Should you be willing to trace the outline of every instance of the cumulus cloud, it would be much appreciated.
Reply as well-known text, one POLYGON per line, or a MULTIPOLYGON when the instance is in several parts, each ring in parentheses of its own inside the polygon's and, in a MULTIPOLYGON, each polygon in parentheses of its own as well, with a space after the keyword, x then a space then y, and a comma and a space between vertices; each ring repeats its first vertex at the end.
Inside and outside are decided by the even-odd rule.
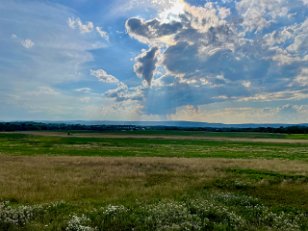
POLYGON ((28 49, 32 48, 35 44, 32 40, 28 38, 26 39, 19 38, 16 34, 12 33, 14 34, 11 34, 12 41, 13 40, 14 40, 21 44, 24 48, 28 49))
POLYGON ((80 31, 81 34, 91 33, 92 32, 96 32, 97 35, 106 41, 109 41, 109 34, 105 31, 104 31, 102 27, 98 26, 95 26, 93 22, 89 21, 85 23, 82 22, 80 18, 75 18, 69 17, 67 21, 68 26, 72 29, 76 29, 80 31))
POLYGON ((130 88, 125 84, 121 82, 121 83, 118 84, 117 88, 113 89, 107 91, 104 95, 115 100, 117 102, 123 103, 132 102, 134 101, 135 102, 140 106, 141 106, 140 101, 141 103, 144 97, 144 90, 145 90, 142 86, 136 87, 130 87, 130 88))
POLYGON ((94 26, 93 22, 90 21, 86 23, 84 23, 79 19, 81 18, 73 18, 69 17, 67 22, 69 27, 73 29, 80 29, 78 30, 82 33, 88 33, 92 32, 92 31, 94 27, 94 26))
POLYGON ((201 6, 194 6, 183 1, 174 1, 173 6, 177 10, 171 11, 172 7, 161 12, 157 18, 147 20, 134 17, 126 20, 126 29, 129 35, 140 42, 149 46, 149 50, 140 54, 135 60, 134 69, 138 76, 143 78, 150 84, 153 77, 154 69, 159 70, 159 84, 153 84, 151 89, 145 94, 144 111, 151 114, 164 114, 173 113, 177 107, 188 105, 197 106, 222 101, 257 98, 261 95, 279 95, 283 98, 293 91, 292 97, 304 97, 305 93, 298 90, 295 85, 305 86, 305 75, 302 68, 308 60, 307 50, 307 20, 303 17, 295 18, 295 12, 299 12, 305 3, 301 1, 279 0, 270 1, 242 0, 235 2, 231 1, 220 4, 214 1, 208 2, 201 6), (159 54, 160 63, 154 59, 153 50, 159 54))
MULTIPOLYGON (((261 121, 282 115, 308 112, 300 105, 307 104, 308 94, 307 85, 308 39, 307 0, 235 0, 213 1, 153 0, 115 0, 108 3, 99 3, 100 7, 111 8, 110 14, 91 17, 91 21, 86 21, 87 14, 83 11, 78 12, 81 18, 77 17, 70 4, 56 4, 37 1, 31 3, 26 12, 23 2, 9 1, 0 7, 2 17, 8 20, 0 20, 1 28, 7 36, 1 44, 2 55, 0 69, 3 74, 2 85, 12 85, 13 93, 0 91, 3 108, 7 107, 11 95, 19 97, 20 105, 35 98, 45 110, 52 108, 32 93, 32 98, 23 99, 20 92, 30 89, 39 93, 45 98, 50 97, 56 102, 62 102, 63 92, 53 96, 52 86, 62 86, 71 96, 69 106, 74 99, 78 105, 82 102, 89 105, 88 109, 107 116, 111 110, 114 116, 120 112, 131 111, 134 116, 150 115, 154 118, 162 118, 166 115, 190 119, 193 114, 198 116, 199 120, 208 120, 212 117, 218 120, 228 117, 244 121, 246 116, 253 119, 257 113, 261 121), (94 80, 88 79, 89 68, 102 64, 111 66, 108 70, 114 69, 118 64, 117 77, 103 69, 92 69, 90 73, 102 83, 107 83, 100 87, 106 91, 98 95, 94 80), (268 109, 255 109, 246 105, 270 104, 274 101, 279 105, 268 109), (107 48, 104 43, 110 38, 106 30, 115 30, 113 44, 107 48), (127 17, 125 28, 129 36, 115 32, 124 29, 123 24, 119 25, 119 18, 127 17), (242 104, 241 108, 233 109, 227 107, 233 104, 242 104), (26 54, 21 44, 26 48, 36 47, 26 54), (209 109, 214 105, 224 105, 214 111, 209 109), (96 20, 103 20, 107 24, 96 25, 96 20), (103 108, 96 106, 103 101, 103 108), (130 37, 140 43, 131 42, 130 37), (85 82, 89 88, 82 87, 85 82), (100 52, 91 52, 98 48, 100 52), (262 113, 269 116, 262 118, 262 113), (51 89, 42 87, 50 85, 51 89), (19 60, 15 63, 10 60, 19 60), (68 84, 72 80, 73 85, 68 84)), ((72 116, 74 107, 67 114, 72 116)))
POLYGON ((273 0, 270 2, 266 0, 242 0, 237 3, 236 7, 238 12, 239 12, 243 19, 242 24, 245 31, 261 31, 266 28, 277 22, 279 18, 286 17, 290 17, 289 12, 289 8, 292 3, 291 1, 283 0, 273 0))
POLYGON ((173 114, 176 110, 176 108, 188 105, 196 106, 200 105, 209 104, 217 102, 221 102, 231 98, 235 96, 242 97, 248 97, 251 90, 243 86, 236 83, 231 82, 227 85, 222 83, 227 80, 222 79, 213 86, 205 81, 205 78, 200 81, 196 81, 182 82, 181 77, 176 80, 172 80, 172 84, 166 85, 161 86, 149 89, 144 100, 144 112, 151 114, 157 114, 164 115, 173 114), (200 84, 202 80, 203 84, 200 84))
POLYGON ((29 39, 24 39, 26 40, 22 40, 21 43, 22 46, 28 49, 32 48, 34 46, 34 42, 33 41, 29 39))
POLYGON ((97 77, 99 80, 100 81, 106 83, 113 84, 111 83, 116 84, 120 83, 120 82, 117 78, 112 75, 108 74, 105 70, 101 69, 96 69, 98 70, 92 70, 91 69, 90 74, 93 76, 97 77))
POLYGON ((95 29, 101 38, 106 39, 104 40, 109 40, 109 36, 107 32, 102 29, 102 27, 96 26, 95 29))
POLYGON ((294 54, 301 52, 302 52, 306 55, 307 55, 308 47, 307 41, 308 39, 308 20, 307 18, 304 22, 293 26, 289 26, 287 29, 293 32, 293 36, 291 36, 292 43, 286 48, 288 51, 294 54))
POLYGON ((181 23, 175 22, 168 23, 164 23, 156 19, 145 21, 143 19, 137 18, 131 18, 126 21, 126 29, 129 35, 134 38, 143 43, 151 45, 156 45, 160 43, 163 44, 167 43, 168 44, 173 43, 172 37, 168 37, 168 36, 172 36, 178 32, 181 28, 182 27, 181 23))
POLYGON ((143 78, 150 86, 153 77, 156 66, 157 60, 157 54, 158 48, 156 47, 154 47, 146 51, 135 58, 136 64, 135 62, 134 69, 135 73, 141 78, 143 78))
POLYGON ((293 84, 292 85, 304 87, 308 87, 308 68, 303 68, 300 73, 294 80, 293 84))
POLYGON ((281 65, 290 65, 293 63, 303 63, 308 61, 308 46, 306 41, 308 40, 308 19, 307 19, 301 23, 298 23, 279 28, 270 33, 265 34, 263 38, 263 45, 266 49, 271 50, 273 54, 270 58, 281 65))
MULTIPOLYGON (((103 95, 108 98, 113 100, 116 102, 120 103, 122 106, 128 103, 135 102, 140 106, 140 102, 142 102, 144 95, 144 90, 145 90, 144 86, 130 87, 129 87, 124 83, 117 78, 112 75, 107 73, 105 70, 101 69, 96 69, 98 70, 91 70, 90 72, 92 76, 94 76, 100 81, 104 83, 112 84, 116 84, 116 87, 112 89, 106 91, 103 95)), ((78 89, 79 91, 84 92, 84 89, 78 89)))

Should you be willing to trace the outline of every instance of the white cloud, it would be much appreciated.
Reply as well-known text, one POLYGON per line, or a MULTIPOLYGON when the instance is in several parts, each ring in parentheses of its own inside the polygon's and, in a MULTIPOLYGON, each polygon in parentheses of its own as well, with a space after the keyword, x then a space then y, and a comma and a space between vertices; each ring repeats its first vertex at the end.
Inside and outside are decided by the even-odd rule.
POLYGON ((131 102, 135 102, 138 106, 140 108, 142 107, 140 103, 141 103, 144 98, 144 95, 145 87, 141 86, 135 87, 130 87, 130 88, 125 84, 121 82, 121 83, 118 84, 117 88, 106 91, 104 95, 115 100, 116 102, 123 103, 123 104, 131 102))
POLYGON ((154 75, 154 72, 156 68, 158 48, 156 47, 154 47, 142 53, 135 58, 134 70, 138 77, 143 78, 150 86, 154 75))
POLYGON ((252 84, 250 81, 242 81, 242 85, 247 88, 250 88, 252 84))
POLYGON ((82 33, 88 33, 92 32, 93 28, 94 30, 94 26, 93 22, 89 21, 87 23, 83 23, 80 19, 81 18, 73 18, 69 17, 67 22, 69 27, 73 29, 80 29, 78 30, 82 33))
POLYGON ((102 27, 98 26, 95 26, 93 22, 89 21, 85 23, 82 22, 80 18, 75 18, 69 17, 67 21, 68 26, 72 29, 78 29, 82 34, 86 33, 90 33, 94 31, 102 38, 107 41, 109 41, 109 34, 105 31, 104 31, 102 27))
POLYGON ((307 43, 308 39, 308 19, 307 19, 302 23, 298 24, 294 26, 289 27, 290 31, 294 32, 293 33, 293 43, 287 47, 287 50, 292 53, 295 54, 293 53, 305 52, 307 55, 308 45, 307 43))
POLYGON ((214 105, 208 106, 195 107, 191 105, 186 106, 177 108, 176 112, 168 116, 168 119, 175 120, 198 121, 203 121, 215 123, 228 123, 230 124, 245 123, 306 123, 307 119, 308 107, 303 105, 292 105, 288 104, 280 106, 263 107, 259 108, 238 106, 236 107, 224 107, 218 104, 213 108, 214 105))
POLYGON ((93 55, 88 51, 96 49, 106 46, 92 36, 81 36, 67 29, 66 20, 75 13, 70 9, 60 5, 56 4, 39 1, 32 1, 28 3, 28 7, 25 8, 24 2, 14 1, 10 1, 0 5, 0 16, 8 20, 0 20, 0 34, 14 34, 5 40, 0 45, 1 54, 10 54, 1 57, 0 62, 0 71, 5 76, 2 80, 16 89, 20 85, 24 86, 24 89, 46 85, 52 85, 70 81, 76 81, 88 77, 82 74, 88 71, 88 66, 85 71, 85 63, 93 60, 93 55), (21 41, 28 39, 32 41, 25 41, 24 45, 28 47, 32 47, 31 51, 25 56, 21 41), (10 63, 9 67, 4 63, 10 63))
POLYGON ((308 87, 308 68, 303 68, 300 73, 294 80, 293 85, 304 87, 308 87))
POLYGON ((231 14, 231 10, 227 8, 223 7, 222 7, 220 8, 219 9, 219 14, 220 18, 225 19, 231 14))
POLYGON ((21 45, 25 48, 29 49, 33 47, 34 46, 34 42, 33 41, 29 39, 26 39, 21 41, 21 45))
MULTIPOLYGON (((85 96, 62 86, 63 82, 67 87, 72 80, 75 83, 89 78, 88 73, 89 67, 84 65, 93 60, 93 56, 89 50, 100 48, 104 45, 92 36, 81 36, 72 31, 67 28, 66 20, 76 12, 59 4, 43 1, 30 1, 26 3, 27 8, 24 1, 8 1, 0 5, 0 13, 2 20, 0 20, 0 32, 2 40, 0 44, 0 70, 1 74, 0 83, 1 89, 0 104, 1 119, 40 119, 44 118, 49 119, 65 118, 70 119, 82 118, 86 119, 83 109, 80 105, 79 97, 85 96), (25 52, 21 44, 22 40, 26 47, 32 47, 31 52, 25 52), (61 92, 53 86, 60 86, 61 92)), ((91 103, 96 104, 104 102, 101 95, 98 97, 91 93, 91 103)))
POLYGON ((102 27, 100 27, 96 26, 95 29, 100 36, 102 38, 108 41, 109 40, 109 36, 107 32, 102 29, 102 27))
POLYGON ((96 69, 98 70, 92 70, 90 71, 91 75, 96 77, 100 81, 105 83, 114 84, 118 85, 114 88, 109 90, 104 93, 104 96, 108 99, 114 100, 118 106, 125 107, 128 105, 130 105, 134 104, 134 110, 139 107, 138 111, 141 107, 141 103, 144 97, 144 90, 147 89, 143 86, 131 87, 129 87, 124 83, 112 75, 108 74, 105 70, 101 69, 96 69))
POLYGON ((87 94, 92 92, 92 89, 90 88, 84 87, 86 88, 78 88, 74 90, 77 92, 87 94))
POLYGON ((263 46, 275 53, 274 54, 271 59, 282 65, 286 65, 294 63, 304 62, 308 62, 308 52, 307 54, 308 47, 307 43, 308 37, 308 18, 304 21, 281 28, 279 28, 271 33, 267 34, 263 37, 263 42, 264 40, 263 46))
POLYGON ((114 0, 110 11, 106 13, 108 17, 110 17, 114 18, 126 16, 138 15, 142 14, 142 16, 153 16, 154 14, 158 14, 171 8, 178 2, 182 0, 124 0, 126 1, 120 0, 114 0))
POLYGON ((289 2, 286 0, 271 0, 270 2, 267 0, 241 0, 236 5, 237 9, 243 20, 242 25, 244 26, 244 30, 249 32, 251 31, 255 31, 259 32, 268 27, 274 23, 281 17, 289 17, 289 2))
POLYGON ((306 89, 302 90, 288 90, 275 92, 271 93, 267 93, 255 94, 253 96, 245 97, 234 97, 231 99, 241 102, 270 102, 274 100, 278 101, 279 100, 301 100, 308 99, 308 90, 304 90, 306 89))
POLYGON ((24 48, 28 49, 32 48, 35 44, 32 40, 28 38, 26 39, 20 39, 14 32, 12 35, 11 33, 11 38, 21 44, 24 48))
POLYGON ((119 84, 120 82, 117 78, 112 75, 108 74, 105 70, 101 69, 96 69, 98 70, 92 70, 91 69, 90 74, 93 76, 97 77, 99 80, 100 81, 106 83, 112 83, 119 84))
MULTIPOLYGON (((292 102, 284 103, 283 100, 308 100, 307 81, 307 72, 303 67, 308 60, 307 47, 307 20, 301 9, 307 1, 276 0, 270 1, 261 0, 215 1, 197 7, 180 0, 114 0, 110 5, 123 12, 129 10, 127 14, 118 14, 117 17, 128 17, 139 15, 139 18, 130 18, 126 23, 127 34, 149 47, 136 54, 136 46, 129 47, 127 52, 135 56, 134 72, 151 84, 151 88, 146 87, 145 81, 132 80, 133 72, 128 70, 127 84, 103 69, 91 70, 91 74, 101 82, 111 84, 101 87, 105 89, 115 88, 99 94, 87 87, 81 87, 80 83, 94 84, 88 76, 91 61, 102 53, 91 50, 105 47, 103 40, 108 41, 109 35, 105 30, 94 22, 83 21, 75 16, 76 12, 59 4, 36 1, 27 3, 29 7, 25 8, 24 4, 14 1, 10 1, 0 7, 1 17, 15 20, 0 20, 0 28, 8 35, 7 40, 0 44, 1 53, 13 55, 9 57, 3 56, 0 60, 0 71, 3 76, 0 80, 0 86, 9 86, 10 92, 0 91, 0 101, 6 103, 14 101, 18 104, 40 112, 48 111, 52 114, 82 116, 81 110, 86 110, 90 118, 100 116, 107 118, 123 118, 127 115, 139 118, 140 114, 160 116, 170 114, 187 115, 187 119, 192 118, 203 120, 230 118, 237 119, 253 118, 253 112, 261 116, 262 110, 253 109, 248 106, 251 102, 258 103, 269 103, 276 100, 285 105, 264 111, 278 114, 283 111, 299 109, 297 113, 303 113, 304 109, 300 106, 291 108, 292 102), (202 105, 212 105, 221 102, 240 103, 244 105, 239 109, 229 109, 205 112, 202 105), (80 86, 76 89, 67 88, 65 94, 51 86, 68 86, 70 81, 74 81, 74 86, 80 86), (35 40, 35 48, 26 54, 20 45, 23 40, 27 48, 33 47, 35 40), (234 8, 225 8, 229 4, 238 6, 234 8), (86 109, 80 105, 88 104, 86 109), (31 93, 24 94, 31 88, 31 93), (103 108, 99 106, 103 102, 103 108), (224 6, 220 7, 221 1, 224 6), (148 56, 149 52, 154 55, 148 56), (78 112, 73 111, 79 108, 78 112), (182 110, 180 114, 176 112, 182 110)), ((123 47, 129 43, 125 35, 121 35, 123 40, 105 53, 103 59, 111 52, 124 60, 127 56, 121 57, 123 47)), ((273 117, 260 117, 261 121, 273 117)), ((108 61, 105 65, 117 65, 108 61)), ((109 25, 110 31, 116 27, 109 25)))
MULTIPOLYGON (((187 4, 185 5, 185 9, 186 17, 188 17, 190 21, 191 27, 202 33, 208 32, 209 29, 212 28, 216 27, 221 26, 226 22, 219 17, 221 11, 217 9, 213 3, 207 3, 202 7, 197 7, 191 6, 187 4)), ((226 8, 221 8, 225 10, 226 12, 226 8)))
MULTIPOLYGON (((153 79, 153 75, 146 75, 141 71, 136 71, 140 66, 152 71, 154 63, 157 71, 153 72, 159 81, 154 81, 151 90, 151 96, 145 94, 144 107, 144 112, 152 114, 171 114, 176 108, 189 104, 196 106, 224 101, 239 100, 245 101, 282 99, 303 99, 308 94, 295 88, 294 81, 305 82, 302 75, 298 76, 299 71, 308 59, 307 44, 306 20, 301 17, 295 23, 294 12, 303 6, 301 2, 294 3, 288 0, 261 1, 253 0, 243 0, 234 2, 235 8, 229 9, 225 6, 221 7, 219 3, 209 2, 201 6, 195 6, 183 1, 175 1, 173 6, 177 9, 172 12, 171 7, 161 11, 158 16, 152 19, 132 17, 126 21, 126 28, 129 35, 133 38, 149 46, 149 50, 158 48, 159 61, 149 62, 142 66, 140 61, 135 64, 136 73, 148 81, 153 79)), ((138 57, 145 57, 146 52, 142 51, 138 57)))

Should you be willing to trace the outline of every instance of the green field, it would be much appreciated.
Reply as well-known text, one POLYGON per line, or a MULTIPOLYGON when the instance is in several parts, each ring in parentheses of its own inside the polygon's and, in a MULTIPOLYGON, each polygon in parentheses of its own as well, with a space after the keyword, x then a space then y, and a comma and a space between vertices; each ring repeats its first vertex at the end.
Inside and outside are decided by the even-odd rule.
MULTIPOLYGON (((178 139, 178 137, 163 133, 157 136, 153 137, 149 135, 138 138, 138 135, 131 137, 125 134, 113 134, 115 137, 108 136, 111 134, 106 134, 101 137, 88 135, 90 136, 81 137, 67 136, 66 133, 57 133, 51 137, 47 134, 43 136, 24 134, 0 134, 0 152, 11 155, 36 155, 79 156, 94 156, 117 157, 168 157, 203 158, 207 157, 220 158, 271 159, 308 160, 308 142, 290 142, 283 143, 284 139, 268 139, 264 138, 260 140, 254 138, 252 134, 246 136, 244 141, 241 137, 235 139, 230 139, 230 135, 224 138, 221 133, 214 137, 223 138, 225 139, 210 140, 214 135, 208 139, 201 140, 200 136, 194 136, 190 133, 188 139, 178 139), (265 142, 270 140, 273 142, 265 142)), ((233 138, 235 134, 231 134, 233 138)))
POLYGON ((109 133, 75 132, 69 135, 63 132, 0 133, 0 230, 151 230, 308 230, 308 140, 306 135, 269 134, 259 133, 216 133, 164 131, 126 131, 109 133))

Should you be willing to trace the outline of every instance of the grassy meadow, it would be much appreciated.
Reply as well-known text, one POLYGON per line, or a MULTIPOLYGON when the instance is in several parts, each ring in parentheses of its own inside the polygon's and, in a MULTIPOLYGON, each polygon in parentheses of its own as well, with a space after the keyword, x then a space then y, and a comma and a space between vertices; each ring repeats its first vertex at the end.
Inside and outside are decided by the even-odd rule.
POLYGON ((46 230, 138 230, 308 230, 308 137, 304 135, 270 134, 258 133, 216 133, 161 131, 140 131, 132 132, 98 133, 85 132, 68 134, 63 132, 0 133, 0 230, 23 230, 27 231, 46 230))

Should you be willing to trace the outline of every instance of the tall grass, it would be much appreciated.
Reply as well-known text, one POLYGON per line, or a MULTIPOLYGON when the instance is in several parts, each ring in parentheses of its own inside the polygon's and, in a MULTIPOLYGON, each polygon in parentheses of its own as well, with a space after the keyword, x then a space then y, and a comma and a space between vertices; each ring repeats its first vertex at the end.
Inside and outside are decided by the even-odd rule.
POLYGON ((277 143, 259 143, 255 142, 191 140, 132 138, 66 137, 33 136, 21 134, 0 134, 0 230, 7 231, 21 230, 26 231, 50 230, 82 231, 111 230, 262 230, 308 230, 308 165, 307 161, 308 153, 307 144, 277 143))

